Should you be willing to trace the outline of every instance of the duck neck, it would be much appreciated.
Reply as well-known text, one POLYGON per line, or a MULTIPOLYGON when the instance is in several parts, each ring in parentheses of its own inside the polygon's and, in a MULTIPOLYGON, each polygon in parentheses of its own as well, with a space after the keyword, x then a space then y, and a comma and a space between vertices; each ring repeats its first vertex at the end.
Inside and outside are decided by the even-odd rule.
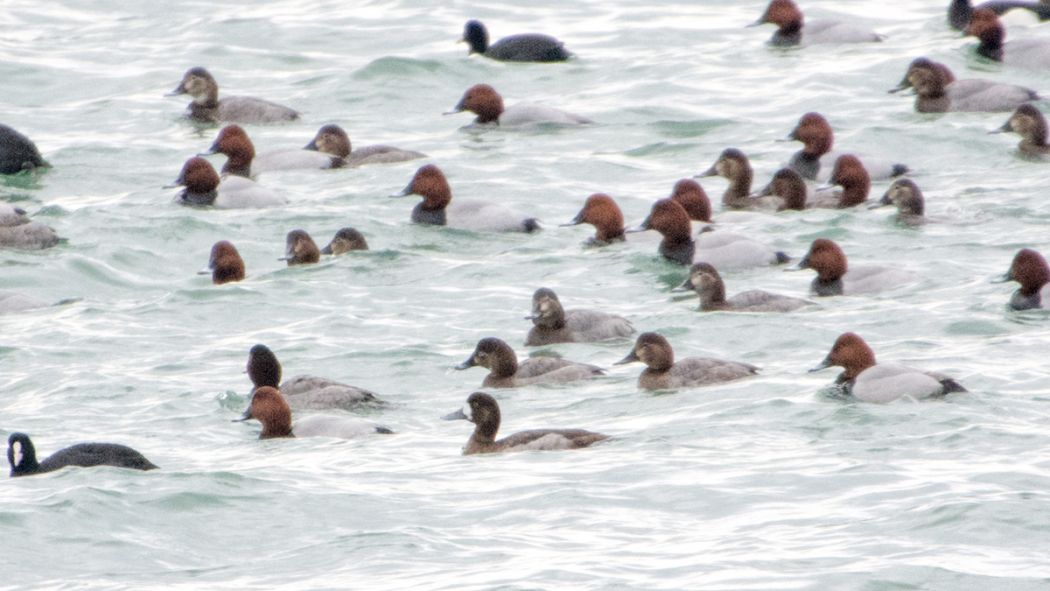
POLYGON ((429 209, 425 207, 426 202, 420 202, 414 207, 411 218, 414 223, 445 226, 447 222, 445 207, 435 209, 429 209))
POLYGON ((208 206, 213 205, 218 195, 218 191, 214 189, 205 193, 192 192, 187 189, 180 192, 180 201, 185 204, 197 206, 208 206))
POLYGON ((845 208, 855 206, 863 203, 867 200, 870 189, 870 180, 866 181, 860 180, 851 180, 842 185, 843 189, 839 201, 839 207, 845 208))
POLYGON ((802 34, 802 22, 796 20, 781 25, 777 32, 772 36, 771 44, 775 46, 792 46, 797 45, 801 42, 802 34))
POLYGON ((674 237, 665 235, 660 245, 659 250, 660 254, 666 258, 679 264, 686 265, 691 264, 695 251, 695 242, 687 235, 684 237, 674 237))
POLYGON ((1002 62, 1003 58, 1003 33, 1001 29, 989 29, 980 38, 980 43, 977 49, 977 53, 989 59, 1002 62))
POLYGON ((246 178, 250 178, 251 174, 250 170, 252 157, 248 155, 237 152, 229 155, 227 160, 222 169, 224 175, 232 175, 241 176, 246 178))
POLYGON ((730 185, 724 193, 722 201, 725 206, 733 208, 747 208, 753 180, 753 172, 748 166, 740 170, 734 177, 730 179, 730 185))
POLYGON ((816 277, 811 284, 811 291, 818 296, 835 296, 843 294, 843 283, 841 277, 837 278, 822 279, 819 277, 816 277))

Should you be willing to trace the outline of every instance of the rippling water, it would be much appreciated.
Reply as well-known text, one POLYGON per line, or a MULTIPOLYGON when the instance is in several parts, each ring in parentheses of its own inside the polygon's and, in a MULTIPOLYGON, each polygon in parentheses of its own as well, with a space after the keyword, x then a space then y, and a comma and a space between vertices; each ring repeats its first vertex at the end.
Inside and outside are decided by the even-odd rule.
MULTIPOLYGON (((1046 314, 1008 312, 1009 286, 992 284, 1020 246, 1048 250, 1047 165, 1018 158, 1015 136, 987 135, 1006 114, 916 115, 908 99, 887 95, 911 59, 924 54, 949 64, 959 77, 988 76, 1050 91, 1050 74, 999 67, 974 58, 974 42, 946 28, 943 2, 804 2, 811 17, 839 9, 889 36, 879 45, 778 50, 763 45, 773 30, 742 27, 761 15, 765 1, 501 3, 274 1, 136 3, 9 0, 0 16, 0 77, 4 79, 3 121, 33 138, 55 169, 39 177, 2 179, 0 195, 56 228, 67 243, 45 252, 0 251, 3 288, 64 305, 0 317, 0 429, 33 434, 41 455, 80 440, 113 440, 138 447, 164 470, 142 474, 113 469, 67 470, 33 478, 0 480, 1 588, 697 589, 1034 590, 1049 584, 1050 484, 1046 314), (721 226, 753 234, 798 257, 815 237, 833 237, 855 262, 900 264, 922 280, 881 296, 822 300, 820 308, 784 315, 697 314, 695 300, 670 297, 684 271, 657 258, 651 232, 605 249, 585 248, 586 227, 562 228, 592 191, 612 194, 632 225, 680 178, 705 170, 726 146, 746 151, 762 184, 799 146, 776 142, 810 109, 823 112, 837 129, 837 146, 910 163, 935 221, 918 230, 896 227, 888 210, 715 215, 721 226), (179 118, 186 101, 162 97, 195 64, 209 67, 226 93, 264 96, 304 112, 296 125, 248 127, 259 152, 305 144, 322 123, 339 122, 357 144, 389 143, 426 152, 446 171, 457 197, 498 199, 539 217, 547 229, 535 236, 490 236, 408 224, 412 201, 386 198, 406 184, 419 162, 341 171, 272 174, 262 181, 289 196, 291 206, 265 211, 208 211, 177 207, 166 189, 186 158, 208 147, 218 128, 199 129, 179 118), (679 356, 714 355, 759 364, 761 377, 728 385, 655 396, 635 389, 639 366, 615 366, 605 378, 567 387, 534 387, 498 393, 506 432, 541 426, 584 427, 612 434, 616 439, 587 451, 462 458, 469 425, 439 421, 481 383, 483 371, 450 372, 484 335, 505 338, 522 354, 531 292, 541 285, 555 289, 568 307, 602 307, 669 336, 679 356), (400 433, 366 441, 256 440, 257 425, 231 423, 247 402, 246 355, 258 341, 275 349, 288 374, 313 373, 374 389, 394 405, 372 415, 400 433), (820 393, 836 373, 806 374, 845 329, 860 332, 884 359, 950 372, 972 391, 929 403, 851 404, 820 393), (586 129, 465 132, 468 116, 440 117, 477 81, 494 84, 509 103, 532 100, 558 105, 601 122, 586 129), (580 57, 569 64, 515 65, 470 58, 454 42, 469 17, 486 20, 494 37, 533 29, 557 34, 580 57), (362 229, 374 250, 289 270, 280 261, 286 231, 304 227, 322 242, 344 224, 362 229), (249 266, 247 281, 218 288, 196 274, 219 238, 235 242, 249 266)), ((724 274, 729 292, 755 288, 805 295, 811 274, 762 269, 724 274)), ((609 367, 631 347, 625 342, 552 346, 541 351, 609 367)), ((1045 27, 1010 28, 1013 37, 1050 35, 1045 27)), ((706 178, 705 187, 717 200, 725 181, 706 178)))

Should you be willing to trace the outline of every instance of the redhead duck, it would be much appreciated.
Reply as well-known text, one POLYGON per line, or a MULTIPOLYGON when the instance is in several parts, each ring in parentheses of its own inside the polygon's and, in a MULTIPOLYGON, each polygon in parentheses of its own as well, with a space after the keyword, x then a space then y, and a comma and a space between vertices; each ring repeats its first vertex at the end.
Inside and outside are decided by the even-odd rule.
POLYGON ((917 226, 925 223, 924 210, 924 198, 922 192, 916 183, 910 179, 898 179, 891 185, 878 203, 872 206, 872 209, 890 205, 896 205, 898 212, 896 216, 897 223, 908 226, 917 226))
POLYGON ((1050 266, 1042 255, 1037 251, 1025 248, 1019 251, 1015 256, 1009 270, 998 282, 1016 281, 1022 286, 1012 295, 1009 304, 1012 309, 1019 310, 1050 308, 1050 266))
POLYGON ((252 165, 255 154, 254 146, 245 130, 238 125, 233 124, 223 127, 208 150, 198 155, 200 156, 216 154, 222 154, 228 157, 221 171, 224 176, 235 175, 247 178, 251 178, 253 174, 252 165))
POLYGON ((675 361, 673 351, 668 341, 661 335, 651 332, 640 334, 630 353, 623 359, 615 363, 618 365, 642 361, 647 367, 638 378, 638 388, 650 390, 696 387, 735 380, 755 375, 759 369, 749 364, 710 358, 692 357, 675 361))
POLYGON ((915 111, 922 113, 961 112, 996 112, 1011 111, 1023 104, 1040 98, 1034 90, 1018 85, 999 83, 985 79, 974 79, 956 80, 948 66, 920 56, 911 62, 904 78, 898 86, 890 91, 891 93, 910 88, 914 89, 916 95, 915 111))
POLYGON ((159 468, 139 452, 127 446, 109 443, 81 443, 59 450, 41 462, 37 460, 34 446, 28 435, 21 433, 11 433, 8 439, 7 457, 11 467, 10 477, 16 477, 50 472, 69 466, 89 467, 102 466, 111 466, 141 470, 149 470, 159 468))
POLYGON ((1005 124, 994 132, 1015 132, 1022 136, 1022 141, 1018 144, 1018 148, 1022 153, 1032 156, 1041 156, 1050 154, 1050 144, 1048 144, 1048 129, 1046 120, 1042 113, 1033 105, 1027 103, 1017 108, 1005 124))
POLYGON ((526 337, 525 346, 536 346, 567 342, 592 342, 630 336, 635 331, 630 322, 623 317, 594 310, 564 310, 556 293, 546 287, 535 290, 532 300, 532 315, 525 317, 535 324, 526 337))
POLYGON ((775 46, 792 46, 810 44, 879 42, 884 38, 868 28, 844 21, 828 19, 815 20, 805 23, 802 12, 792 0, 772 0, 763 15, 750 27, 769 23, 777 25, 778 29, 768 43, 775 46))
POLYGON ((285 256, 279 260, 287 261, 287 265, 291 266, 305 264, 311 264, 319 262, 321 253, 313 239, 306 231, 299 229, 288 232, 286 239, 286 249, 285 256))
MULTIPOLYGON (((839 154, 832 151, 834 140, 834 134, 830 123, 819 113, 811 112, 803 115, 787 139, 802 142, 805 147, 792 156, 787 166, 797 171, 806 179, 825 181, 830 177, 831 170, 839 154)), ((863 164, 872 179, 886 180, 904 174, 909 171, 907 165, 867 157, 863 157, 863 164)))
POLYGON ((350 410, 365 405, 379 405, 383 404, 376 394, 368 390, 324 378, 307 375, 296 375, 281 383, 282 367, 275 354, 265 345, 257 344, 250 349, 246 371, 255 389, 265 386, 278 388, 295 410, 339 409, 350 410))
POLYGON ((168 96, 189 95, 193 98, 185 116, 196 121, 208 123, 223 122, 256 123, 266 123, 292 121, 299 119, 299 113, 289 108, 264 100, 252 97, 229 96, 218 99, 218 86, 212 75, 203 67, 195 67, 186 71, 180 83, 168 96))
POLYGON ((181 186, 185 188, 177 195, 177 199, 182 205, 197 206, 213 206, 220 209, 261 208, 283 205, 288 202, 282 197, 247 178, 235 175, 228 176, 221 178, 209 162, 200 156, 187 159, 178 177, 170 187, 181 186))
POLYGON ((347 439, 377 434, 393 434, 389 428, 356 418, 338 416, 310 415, 292 422, 292 413, 288 403, 277 389, 269 386, 264 386, 254 390, 250 405, 238 421, 254 419, 263 424, 259 439, 302 437, 329 437, 347 439))
POLYGON ((666 259, 678 264, 685 265, 691 264, 695 251, 696 246, 692 236, 691 225, 689 217, 682 205, 669 197, 655 202, 648 217, 644 220, 640 226, 626 230, 626 232, 640 232, 650 230, 657 230, 663 237, 659 247, 659 253, 666 259))
POLYGON ((468 55, 476 53, 497 61, 534 62, 555 62, 568 60, 572 54, 564 48, 564 43, 557 39, 548 35, 535 33, 517 34, 503 38, 490 46, 487 28, 479 20, 468 20, 464 27, 463 38, 459 41, 469 44, 470 48, 468 55))
POLYGON ((411 220, 415 223, 433 225, 442 225, 476 231, 534 232, 540 228, 535 218, 522 218, 501 205, 489 202, 468 200, 452 202, 451 188, 444 174, 436 165, 428 164, 418 169, 410 182, 403 191, 392 196, 398 197, 416 194, 423 197, 423 201, 416 205, 412 213, 411 220))
POLYGON ((973 12, 970 23, 965 31, 965 35, 977 37, 980 43, 976 51, 979 55, 995 61, 1023 67, 1041 69, 1050 68, 1050 39, 1037 38, 1016 40, 1005 43, 1006 31, 995 12, 987 9, 978 9, 973 12))
POLYGON ((11 248, 25 250, 39 250, 52 247, 59 243, 60 239, 52 228, 29 218, 26 211, 0 201, 0 248, 11 248))
POLYGON ((712 210, 710 200, 701 185, 694 180, 686 178, 678 180, 673 188, 670 198, 676 201, 683 206, 691 220, 711 223, 712 210))
POLYGON ((696 263, 691 267, 689 277, 675 291, 693 290, 698 294, 700 301, 699 310, 704 311, 776 312, 789 312, 814 303, 806 300, 758 290, 749 290, 735 295, 727 300, 723 281, 715 267, 707 263, 696 263))
POLYGON ((488 337, 479 340, 473 353, 463 362, 454 368, 461 371, 478 365, 491 370, 482 383, 482 387, 495 388, 507 388, 538 384, 548 384, 563 383, 591 378, 603 374, 603 370, 595 366, 551 357, 536 357, 528 359, 519 365, 513 349, 499 338, 488 337))
POLYGON ((452 114, 469 111, 477 115, 474 124, 487 124, 492 123, 502 126, 513 126, 535 124, 577 125, 593 123, 590 119, 544 105, 532 104, 520 104, 505 108, 500 94, 489 84, 476 84, 468 89, 453 109, 445 114, 452 114))
POLYGON ((27 137, 7 125, 0 124, 0 174, 15 174, 23 171, 49 167, 51 166, 42 158, 36 145, 27 137))
POLYGON ((463 449, 463 455, 509 452, 561 450, 582 448, 610 437, 606 435, 580 429, 536 429, 515 433, 502 439, 495 440, 501 421, 501 415, 497 401, 491 395, 481 392, 475 392, 468 397, 466 407, 443 417, 444 420, 466 420, 475 424, 474 431, 463 449))
POLYGON ((562 226, 572 226, 582 224, 592 224, 596 230, 595 235, 587 241, 592 244, 603 245, 613 242, 625 240, 624 217, 619 207, 611 197, 605 194, 597 193, 588 197, 583 207, 573 220, 562 226))
POLYGON ((827 187, 841 187, 842 191, 834 193, 818 193, 810 203, 811 207, 849 208, 866 202, 870 193, 871 179, 865 167, 859 158, 851 154, 843 154, 836 159, 827 187))
POLYGON ((874 352, 862 338, 855 333, 847 332, 838 337, 829 353, 821 363, 809 371, 814 372, 833 366, 843 367, 845 371, 837 377, 836 382, 846 393, 863 402, 886 403, 902 398, 922 399, 954 392, 966 392, 965 388, 951 378, 942 374, 917 370, 903 366, 876 364, 874 352))
POLYGON ((199 274, 211 274, 214 285, 219 285, 231 282, 242 281, 245 277, 245 265, 235 246, 228 241, 222 240, 214 244, 211 250, 207 268, 200 271, 199 274))
POLYGON ((852 295, 860 293, 869 293, 894 288, 914 278, 910 273, 896 268, 875 266, 850 267, 843 251, 836 243, 828 239, 818 238, 812 242, 810 249, 798 265, 797 269, 813 269, 818 274, 811 284, 812 294, 819 296, 852 295))
POLYGON ((781 200, 782 206, 777 210, 801 210, 811 205, 807 202, 808 188, 802 177, 795 170, 788 168, 781 168, 774 175, 770 182, 757 194, 761 197, 774 196, 781 200))
POLYGON ((253 172, 263 172, 271 170, 340 168, 345 166, 354 167, 372 164, 401 162, 425 157, 426 155, 416 151, 406 150, 386 145, 371 145, 353 149, 348 134, 339 125, 327 124, 320 128, 313 139, 302 150, 288 150, 261 155, 256 158, 252 166, 253 172))
MULTIPOLYGON (((976 7, 980 9, 990 9, 998 15, 1002 15, 1013 10, 1024 10, 1041 20, 1050 20, 1050 4, 1045 0, 1038 2, 1019 0, 994 0, 984 2, 976 7)), ((948 22, 954 29, 964 30, 970 22, 974 9, 971 0, 953 0, 948 8, 948 22)))
POLYGON ((369 249, 366 239, 359 231, 351 227, 345 227, 338 230, 330 242, 321 250, 321 254, 332 255, 340 255, 352 251, 369 249))

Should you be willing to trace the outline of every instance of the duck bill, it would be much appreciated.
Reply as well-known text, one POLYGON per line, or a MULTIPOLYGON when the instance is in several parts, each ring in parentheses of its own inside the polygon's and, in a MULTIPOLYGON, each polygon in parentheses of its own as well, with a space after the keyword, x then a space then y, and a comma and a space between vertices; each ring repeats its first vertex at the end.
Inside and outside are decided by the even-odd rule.
POLYGON ((317 151, 319 150, 316 143, 316 138, 312 140, 309 143, 303 147, 304 150, 317 151))
POLYGON ((640 361, 639 357, 637 355, 636 351, 632 349, 632 350, 629 354, 619 361, 616 362, 612 365, 622 365, 640 361))
POLYGON ((1008 120, 1005 124, 1000 127, 995 129, 988 132, 990 134, 1007 133, 1013 131, 1010 120, 1008 120))
POLYGON ((163 95, 167 97, 176 96, 187 94, 185 87, 180 83, 176 88, 169 92, 163 95))
POLYGON ((199 156, 204 156, 213 155, 219 152, 219 145, 217 140, 210 146, 208 150, 197 154, 199 156))
POLYGON ((455 366, 454 365, 454 369, 459 370, 464 370, 468 369, 477 365, 475 360, 475 356, 471 355, 468 359, 461 363, 455 366))
POLYGON ((320 250, 321 254, 328 255, 332 255, 333 253, 332 244, 330 243, 320 250))
POLYGON ((758 192, 754 194, 754 197, 764 197, 773 195, 773 184, 774 183, 770 182, 758 192))
POLYGON ((250 404, 243 412, 241 417, 237 419, 234 419, 230 422, 244 422, 253 419, 252 412, 250 404))
POLYGON ((411 181, 404 189, 399 192, 390 195, 390 197, 404 197, 414 194, 413 185, 411 181))
POLYGON ((696 175, 692 178, 703 178, 707 177, 718 176, 718 173, 716 169, 716 165, 713 165, 703 172, 696 175))
POLYGON ((694 291, 695 287, 690 276, 686 278, 686 280, 678 286, 670 290, 673 292, 685 292, 694 291))
POLYGON ((441 418, 448 421, 455 420, 469 420, 461 407, 454 412, 453 412, 443 416, 441 418))
POLYGON ((884 194, 880 200, 868 206, 868 210, 876 209, 887 206, 892 205, 892 200, 888 192, 884 194))
POLYGON ((214 272, 213 271, 210 267, 206 267, 197 271, 197 275, 210 275, 214 272))
POLYGON ((814 367, 808 370, 808 373, 812 373, 817 372, 832 366, 832 362, 829 355, 821 363, 814 367))
POLYGON ((560 227, 574 226, 584 223, 585 212, 581 210, 570 222, 564 224, 560 224, 560 227))
POLYGON ((809 256, 807 255, 801 259, 797 265, 793 267, 789 267, 784 269, 786 271, 799 271, 811 268, 810 267, 810 263, 809 256))
POLYGON ((991 280, 991 283, 995 284, 1004 283, 1010 282, 1014 280, 1012 273, 1008 271, 1008 272, 1003 275, 998 277, 991 280))

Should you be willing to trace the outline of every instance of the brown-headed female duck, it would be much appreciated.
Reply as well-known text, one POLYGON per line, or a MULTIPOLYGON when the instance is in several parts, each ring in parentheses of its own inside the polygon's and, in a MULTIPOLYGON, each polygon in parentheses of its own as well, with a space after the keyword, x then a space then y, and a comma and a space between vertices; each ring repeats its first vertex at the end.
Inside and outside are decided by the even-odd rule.
MULTIPOLYGON (((841 154, 832 151, 834 140, 833 130, 829 122, 819 113, 811 112, 803 115, 787 139, 802 142, 804 147, 792 156, 787 166, 795 170, 805 178, 811 180, 828 181, 834 164, 841 154)), ((863 164, 872 179, 885 180, 904 174, 909 171, 907 165, 869 157, 862 157, 863 164)))
POLYGON ((207 267, 197 274, 211 274, 213 284, 219 285, 231 282, 242 281, 245 277, 245 264, 234 245, 228 241, 222 240, 214 244, 211 250, 207 267))
POLYGON ((888 189, 879 202, 871 207, 872 209, 885 206, 896 205, 897 209, 896 222, 908 226, 916 226, 924 224, 926 220, 924 214, 924 197, 921 190, 915 182, 910 179, 897 179, 888 189))
POLYGON ((379 434, 393 434, 389 428, 356 418, 342 416, 312 415, 300 418, 293 423, 291 410, 287 401, 277 389, 269 386, 263 386, 254 390, 249 407, 245 411, 239 421, 254 419, 263 424, 259 439, 302 437, 329 437, 347 439, 379 434))
POLYGON ((414 207, 411 218, 414 223, 433 225, 442 225, 474 231, 519 232, 532 232, 538 230, 539 226, 535 218, 522 218, 504 206, 484 201, 460 200, 453 202, 451 188, 444 174, 436 165, 428 164, 418 169, 410 182, 403 191, 392 196, 397 197, 412 195, 423 196, 423 201, 414 207))
POLYGON ((37 147, 29 138, 7 125, 0 124, 0 174, 15 174, 25 171, 50 167, 50 164, 43 159, 37 147))
POLYGON ((1022 136, 1022 140, 1018 145, 1018 149, 1024 154, 1031 156, 1042 156, 1050 154, 1050 144, 1048 144, 1048 131, 1047 122, 1044 116, 1034 105, 1026 104, 1017 108, 1005 124, 993 132, 1015 132, 1022 136))
POLYGON ((583 207, 573 220, 562 226, 572 226, 582 224, 589 224, 594 226, 596 231, 595 235, 587 240, 590 244, 601 245, 625 240, 624 231, 624 217, 619 207, 611 197, 602 193, 596 193, 588 197, 583 207))
POLYGON ((337 124, 327 124, 320 128, 313 139, 302 150, 290 150, 261 155, 256 158, 252 168, 256 172, 290 169, 355 167, 372 164, 393 163, 422 158, 426 155, 416 151, 406 150, 386 145, 371 145, 352 149, 351 141, 346 131, 337 124))
POLYGON ((1027 102, 1040 99, 1034 90, 1022 86, 997 82, 985 79, 972 79, 956 80, 948 66, 921 56, 911 62, 903 80, 891 93, 910 88, 914 89, 916 95, 914 111, 922 113, 965 112, 1008 112, 1027 102))
POLYGON ((481 392, 475 392, 469 396, 465 407, 443 417, 446 420, 466 420, 475 424, 475 430, 462 450, 464 455, 507 452, 561 450, 582 448, 610 437, 606 435, 580 429, 535 429, 515 433, 502 439, 495 440, 501 421, 501 414, 497 401, 491 395, 481 392))
POLYGON ((1032 249, 1024 248, 1016 254, 1008 271, 998 282, 1014 281, 1020 283, 1020 288, 1012 295, 1009 304, 1012 309, 1017 310, 1040 309, 1050 308, 1050 266, 1040 253, 1032 249))
POLYGON ((146 471, 159 468, 139 452, 125 445, 109 443, 81 443, 59 450, 42 461, 37 461, 35 447, 28 435, 18 432, 9 434, 7 456, 11 468, 10 477, 16 477, 51 472, 69 466, 87 467, 112 466, 146 471))
POLYGON ((40 250, 54 246, 59 243, 60 239, 53 229, 42 223, 31 220, 25 210, 0 201, 0 248, 11 248, 25 250, 40 250))
POLYGON ((286 247, 285 256, 280 259, 286 261, 288 266, 317 263, 320 259, 321 252, 312 238, 305 230, 297 229, 288 233, 286 237, 286 247))
POLYGON ((811 284, 811 290, 814 295, 821 296, 850 295, 875 292, 894 288, 914 279, 911 273, 894 267, 870 266, 850 267, 843 251, 833 240, 818 238, 812 242, 810 249, 798 265, 797 269, 812 269, 817 272, 817 276, 811 284))
POLYGON ((185 116, 196 121, 210 123, 218 122, 265 123, 293 121, 299 119, 299 113, 289 108, 264 100, 252 97, 236 96, 218 97, 218 86, 212 75, 203 67, 195 67, 186 71, 180 83, 168 96, 188 94, 192 97, 185 116))
POLYGON ((538 384, 563 383, 591 378, 603 374, 603 370, 596 366, 550 357, 532 357, 519 365, 513 349, 499 338, 488 337, 480 340, 469 358, 454 368, 458 370, 464 370, 477 365, 491 370, 482 383, 482 387, 497 388, 507 388, 538 384))
POLYGON ((843 390, 859 401, 877 403, 887 403, 902 398, 919 399, 943 395, 953 392, 967 392, 955 379, 942 374, 922 371, 899 365, 876 364, 874 352, 862 338, 855 333, 847 332, 839 336, 825 359, 810 371, 814 372, 833 366, 843 367, 845 371, 837 377, 836 382, 843 390))
POLYGON ((655 202, 648 217, 639 226, 624 231, 639 232, 650 230, 657 230, 663 237, 659 247, 659 253, 665 258, 675 263, 683 265, 691 264, 695 251, 695 243, 691 235, 691 225, 689 217, 684 208, 676 201, 670 198, 665 198, 655 202))
POLYGON ((670 197, 682 205, 693 221, 711 223, 712 209, 710 201, 706 193, 700 184, 694 180, 686 178, 678 180, 674 186, 670 197))
POLYGON ((526 317, 535 324, 528 334, 525 341, 525 346, 536 346, 568 342, 592 342, 630 336, 635 331, 630 322, 623 317, 594 310, 577 309, 564 310, 557 295, 547 287, 535 290, 532 300, 532 314, 526 317))
POLYGON ((1050 68, 1050 39, 1040 38, 1031 38, 1004 42, 1006 35, 1005 29, 994 11, 987 9, 977 9, 973 13, 964 35, 977 37, 980 42, 976 53, 986 58, 1011 65, 1044 70, 1050 68))
MULTIPOLYGON (((991 0, 980 4, 975 8, 982 9, 990 9, 998 15, 1002 15, 1015 10, 1023 10, 1041 20, 1050 20, 1050 3, 1045 0, 1038 2, 1026 0, 991 0)), ((948 23, 957 30, 963 30, 967 28, 975 9, 970 0, 953 0, 948 8, 948 23)))
POLYGON ((656 333, 648 332, 640 334, 630 353, 623 359, 617 362, 617 365, 640 361, 647 366, 638 378, 638 387, 649 390, 697 387, 749 377, 757 373, 758 368, 749 364, 710 358, 692 357, 675 361, 674 353, 667 339, 656 333))
POLYGON ((286 398, 291 407, 298 410, 336 409, 351 410, 364 406, 375 406, 384 404, 375 393, 365 389, 324 378, 310 375, 296 375, 281 383, 282 367, 275 354, 266 345, 258 344, 251 348, 246 368, 247 373, 255 389, 265 386, 278 388, 286 398))
POLYGON ((516 34, 501 39, 490 45, 487 28, 480 21, 471 19, 466 22, 461 42, 467 43, 470 47, 468 55, 476 53, 497 61, 530 62, 555 62, 568 60, 572 54, 564 48, 564 42, 548 35, 535 33, 516 34))
POLYGON ((777 25, 778 29, 768 43, 775 46, 789 46, 817 44, 878 42, 883 38, 868 28, 841 20, 821 19, 804 22, 803 14, 793 0, 772 0, 763 15, 750 27, 769 23, 777 25))
POLYGON ((721 176, 731 181, 722 198, 722 203, 725 208, 732 209, 748 209, 773 208, 771 204, 758 200, 753 200, 750 195, 753 178, 753 171, 748 158, 742 151, 734 148, 726 148, 720 155, 714 164, 705 171, 697 175, 696 178, 716 176, 721 176))
POLYGON ((758 290, 749 290, 735 295, 727 300, 723 281, 715 267, 707 263, 696 263, 691 267, 689 277, 675 291, 693 290, 698 294, 700 301, 699 311, 779 312, 789 312, 814 303, 806 300, 758 290))
POLYGON ((451 114, 469 111, 477 115, 474 124, 495 124, 501 126, 512 126, 538 124, 577 125, 593 123, 590 119, 545 105, 533 104, 520 104, 505 108, 501 95, 489 84, 477 84, 467 90, 454 108, 445 114, 451 114))
POLYGON ((364 236, 357 229, 350 227, 345 227, 338 230, 330 242, 321 250, 321 254, 332 255, 340 255, 350 251, 365 250, 369 250, 367 242, 364 236))

